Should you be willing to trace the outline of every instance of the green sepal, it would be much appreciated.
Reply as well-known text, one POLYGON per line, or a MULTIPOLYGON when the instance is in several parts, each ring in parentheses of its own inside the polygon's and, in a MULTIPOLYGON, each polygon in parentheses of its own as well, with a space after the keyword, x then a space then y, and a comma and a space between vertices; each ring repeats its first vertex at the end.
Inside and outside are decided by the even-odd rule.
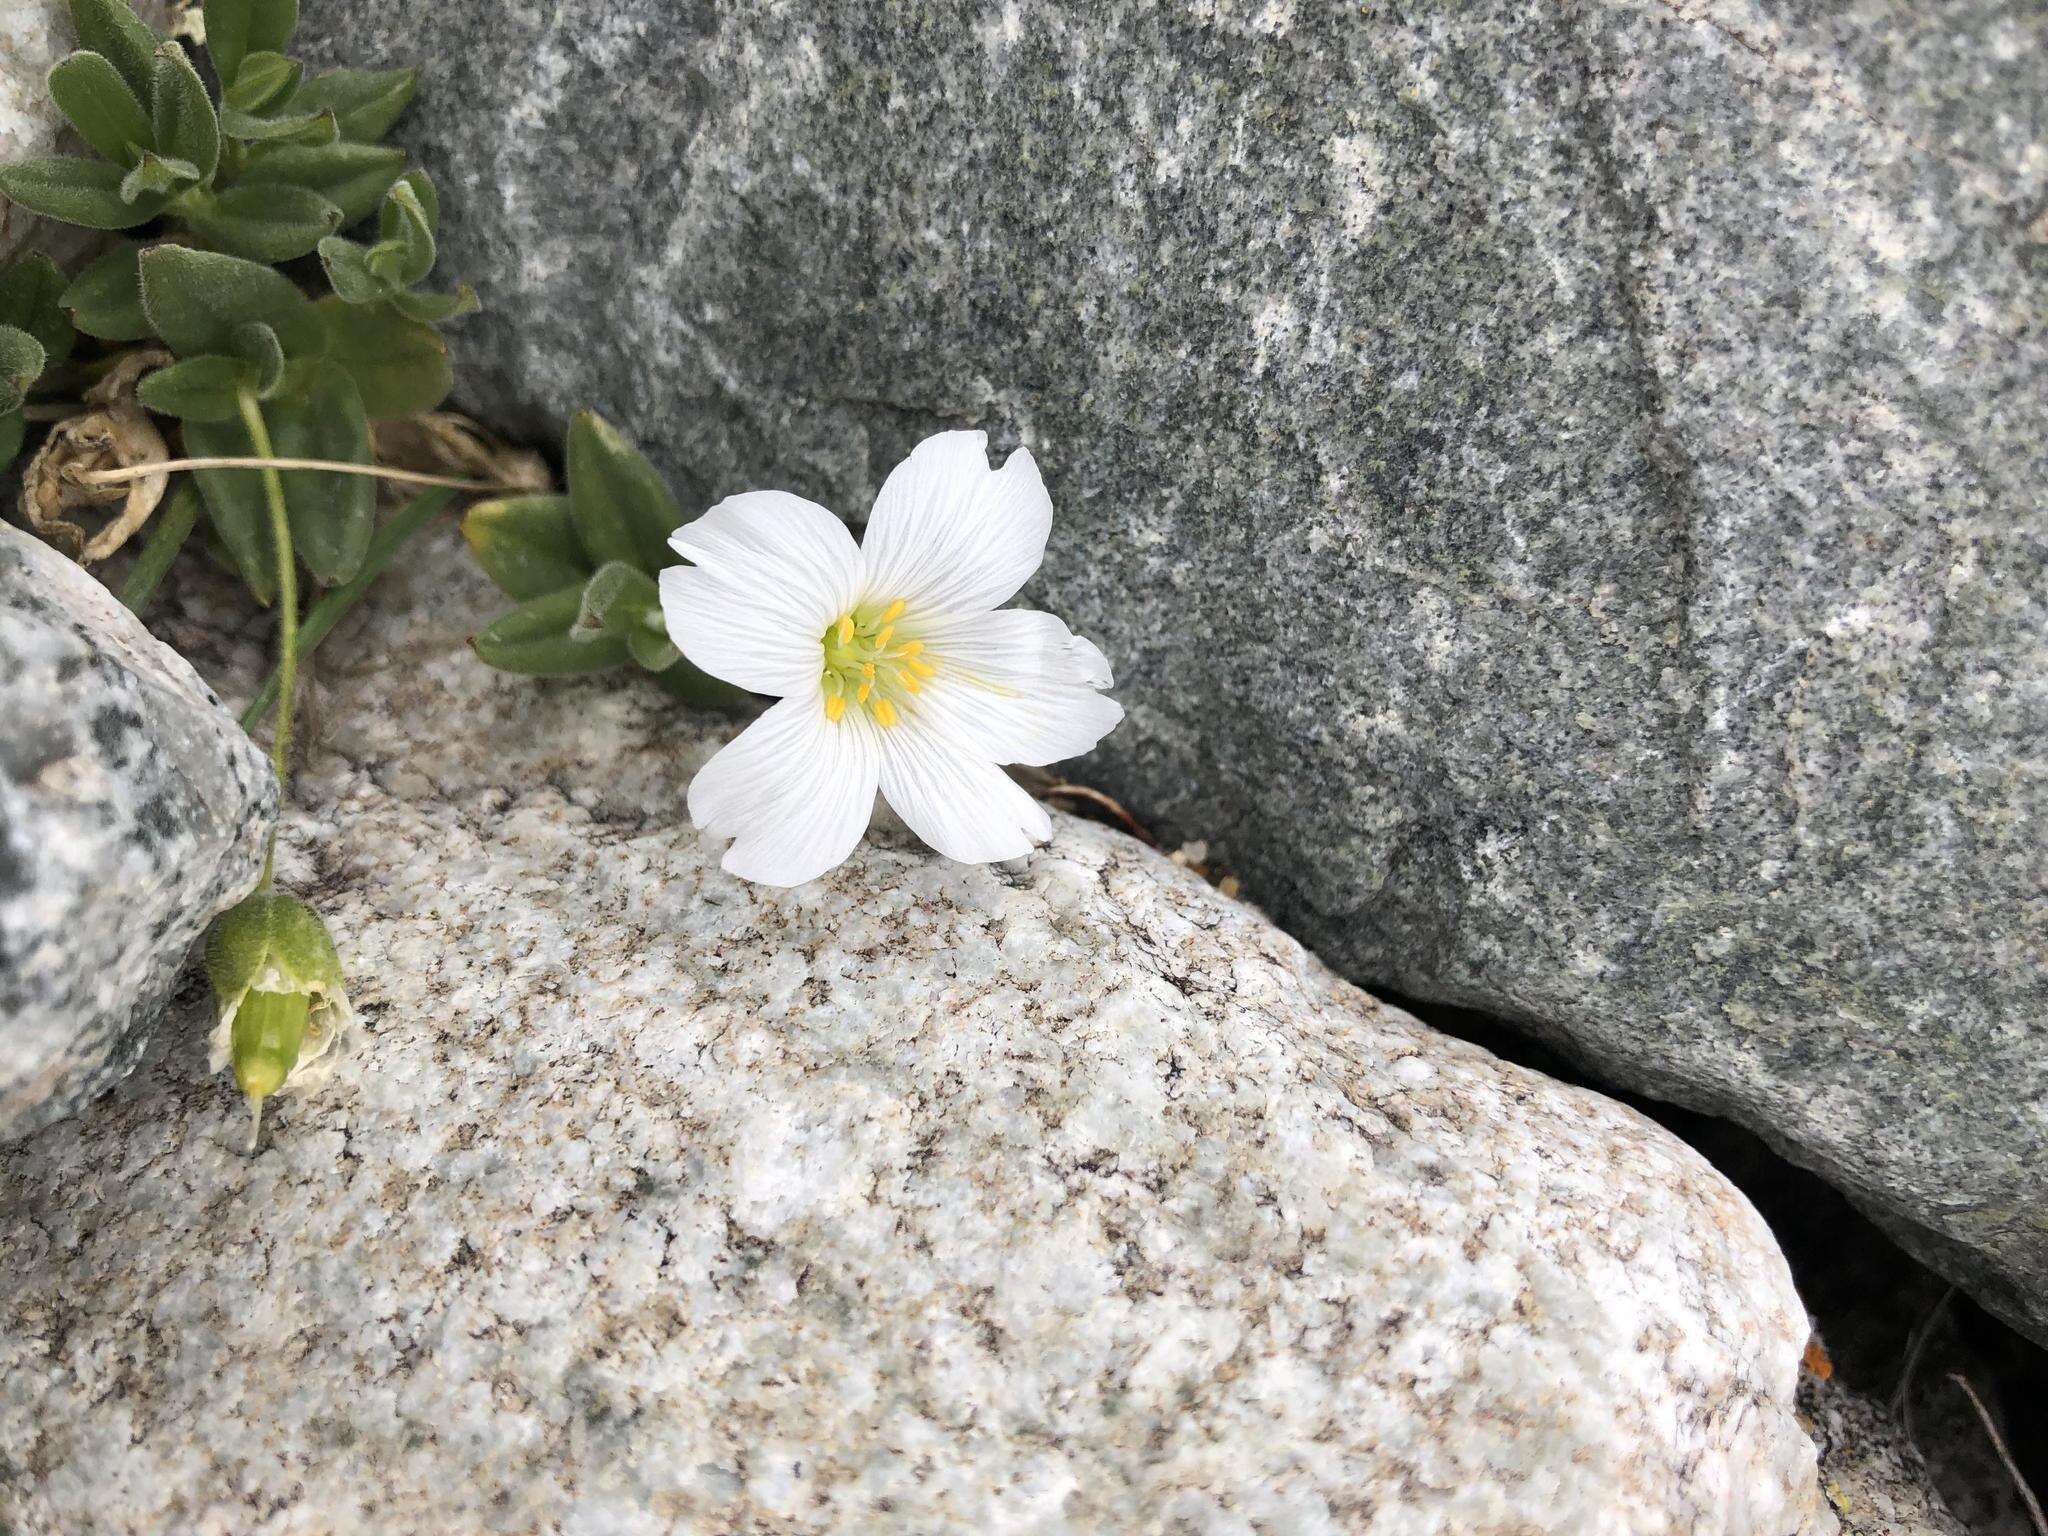
POLYGON ((445 341, 430 327, 383 306, 357 306, 332 295, 318 302, 318 310, 327 322, 332 339, 330 355, 353 375, 366 409, 374 420, 410 416, 434 409, 445 399, 454 382, 445 341))
POLYGON ((204 0, 202 12, 206 45, 222 84, 239 83, 250 62, 263 55, 277 56, 292 37, 298 18, 298 0, 204 0))
POLYGON ((127 172, 120 185, 120 197, 131 205, 141 199, 152 197, 160 199, 183 187, 197 183, 201 174, 198 166, 184 159, 159 155, 155 150, 145 150, 127 172))
POLYGON ((319 312, 290 279, 267 266, 228 255, 166 244, 143 251, 139 258, 141 304, 153 330, 179 356, 233 352, 235 328, 246 321, 260 321, 272 328, 287 358, 317 357, 326 350, 329 335, 319 312))
POLYGON ((66 283, 61 271, 51 259, 39 253, 27 253, 0 264, 0 325, 11 325, 29 334, 40 344, 45 355, 45 369, 61 363, 70 355, 75 339, 73 325, 61 302, 66 283))
POLYGON ((151 116, 156 150, 166 158, 187 161, 198 168, 198 181, 211 180, 220 158, 220 130, 213 105, 204 85, 181 46, 168 41, 156 49, 151 100, 151 116))
POLYGON ((253 149, 239 179, 244 186, 262 185, 296 187, 318 194, 342 209, 341 228, 370 215, 403 170, 405 158, 403 150, 342 140, 329 144, 276 144, 253 149))
POLYGON ((40 342, 27 332, 11 325, 0 325, 0 412, 12 413, 21 408, 29 388, 41 374, 45 363, 45 352, 40 342))
POLYGON ((446 294, 415 292, 405 292, 392 295, 390 302, 399 313, 410 319, 429 324, 441 323, 475 311, 479 307, 476 292, 464 283, 455 292, 446 294))
POLYGON ((417 84, 418 70, 411 68, 386 71, 344 69, 324 73, 304 82, 290 101, 295 111, 333 110, 343 140, 359 143, 373 143, 385 136, 409 103, 417 84))
POLYGON ((156 145, 149 114, 113 64, 101 54, 81 50, 60 61, 48 71, 47 87, 54 102, 89 145, 104 158, 124 167, 132 167, 143 151, 156 145))
POLYGON ((479 566, 498 587, 516 600, 531 600, 585 581, 593 572, 573 529, 569 498, 564 495, 528 495, 474 503, 462 519, 461 532, 479 566))
POLYGON ((482 661, 500 670, 534 676, 568 675, 603 670, 623 664, 630 658, 626 642, 619 637, 601 636, 586 640, 569 637, 583 603, 583 584, 579 583, 521 604, 479 632, 470 643, 482 661))
POLYGON ((74 29, 81 48, 108 58, 136 98, 147 106, 151 98, 154 56, 158 41, 154 33, 137 17, 125 0, 70 0, 74 29))
POLYGON ((603 634, 630 640, 635 631, 645 628, 650 613, 659 618, 660 602, 655 580, 638 567, 622 560, 604 563, 585 583, 579 613, 570 631, 571 638, 590 639, 603 634))
POLYGON ((23 161, 0 168, 0 192, 28 211, 93 229, 114 230, 133 228, 156 217, 164 209, 165 197, 151 193, 129 201, 120 190, 127 174, 121 166, 104 161, 59 156, 23 161))
POLYGON ((137 398, 146 409, 190 422, 222 422, 237 416, 240 390, 253 387, 254 366, 240 358, 204 354, 183 360, 150 373, 137 386, 137 398))
POLYGON ((611 426, 593 412, 583 410, 572 419, 567 442, 567 472, 578 536, 587 553, 599 563, 621 559, 651 573, 677 561, 666 541, 683 520, 682 510, 649 462, 611 426))
MULTIPOLYGON (((297 62, 272 49, 249 53, 232 74, 221 72, 221 79, 233 82, 225 86, 221 100, 223 110, 231 108, 244 113, 255 113, 277 104, 297 86, 303 75, 303 67, 297 62)), ((209 35, 208 48, 214 50, 213 38, 209 35)), ((214 49, 217 72, 219 68, 218 51, 214 49)))
POLYGON ((225 253, 256 262, 278 263, 306 255, 345 221, 343 211, 319 193, 287 185, 253 185, 245 182, 216 193, 195 196, 183 216, 194 232, 225 253))
POLYGON ((238 1087, 248 1097, 259 1100, 277 1092, 297 1068, 312 1010, 312 999, 302 992, 280 993, 254 987, 244 993, 234 1011, 230 1031, 230 1062, 238 1087))
POLYGON ((85 267, 62 293, 60 301, 79 331, 104 340, 123 341, 145 339, 153 332, 142 306, 138 261, 142 247, 124 240, 85 267))
POLYGON ((205 948, 205 969, 223 1012, 251 988, 321 997, 343 990, 343 974, 337 951, 323 922, 307 903, 272 891, 252 895, 221 914, 208 933, 205 948))

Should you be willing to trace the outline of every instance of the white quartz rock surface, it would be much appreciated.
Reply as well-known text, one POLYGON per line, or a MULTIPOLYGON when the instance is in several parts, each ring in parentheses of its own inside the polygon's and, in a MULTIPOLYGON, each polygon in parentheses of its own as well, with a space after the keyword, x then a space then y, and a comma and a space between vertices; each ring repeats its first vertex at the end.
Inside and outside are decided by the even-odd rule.
MULTIPOLYGON (((23 1531, 273 1533, 1113 1532, 1801 1536, 1834 1531, 1793 1402, 1806 1320, 1772 1237, 1741 1196, 1685 1145, 1629 1110, 1445 1038, 1339 980, 1265 920, 1123 835, 1057 814, 1055 843, 1014 867, 957 867, 885 829, 830 878, 788 893, 739 884, 685 822, 683 788, 733 724, 683 713, 637 681, 542 684, 487 673, 460 643, 488 602, 440 552, 394 583, 383 611, 333 642, 283 870, 329 916, 367 1036, 322 1096, 284 1106, 265 1150, 245 1158, 230 1084, 204 1075, 201 1008, 176 1046, 92 1110, 0 1154, 0 1525, 23 1531)), ((197 601, 168 627, 232 691, 252 649, 197 601)))

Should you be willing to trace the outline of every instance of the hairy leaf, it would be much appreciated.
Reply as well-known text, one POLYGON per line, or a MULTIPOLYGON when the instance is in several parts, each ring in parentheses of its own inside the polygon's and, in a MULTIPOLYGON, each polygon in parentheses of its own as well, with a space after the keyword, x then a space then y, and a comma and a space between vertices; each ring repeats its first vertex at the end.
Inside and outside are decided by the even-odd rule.
POLYGON ((264 53, 279 54, 291 37, 297 22, 297 0, 204 0, 203 15, 206 44, 223 85, 239 82, 249 57, 264 53))
POLYGON ((195 233, 228 254, 257 262, 276 263, 306 255, 345 221, 344 211, 318 192, 287 185, 258 185, 245 182, 192 202, 184 217, 195 233))
POLYGON ((78 330, 102 339, 118 341, 141 340, 154 333, 142 305, 138 260, 142 247, 124 240, 83 269, 61 295, 60 301, 78 330))
POLYGON ((145 193, 130 201, 120 191, 126 174, 121 166, 101 161, 70 157, 48 157, 0 167, 0 192, 26 210, 90 228, 109 230, 129 229, 149 221, 161 212, 166 199, 159 193, 145 193))
POLYGON ((385 306, 355 306, 332 296, 318 303, 332 337, 330 353, 355 379, 370 417, 381 419, 413 415, 434 409, 446 398, 453 381, 445 343, 431 327, 405 317, 385 306))
POLYGON ((230 256, 162 245, 142 252, 139 265, 143 308, 156 334, 179 356, 232 352, 234 328, 247 321, 262 321, 273 329, 287 357, 315 357, 326 350, 327 330, 318 311, 288 278, 266 266, 230 256))
POLYGON ((583 582, 593 572, 576 538, 567 495, 531 495, 483 501, 472 506, 462 519, 462 535, 483 571, 509 596, 525 601, 583 582))
POLYGON ((79 50, 50 69, 47 82, 52 99, 90 146, 104 158, 126 168, 134 165, 143 150, 154 147, 155 141, 149 114, 112 63, 100 54, 79 50))
POLYGON ((74 327, 61 302, 66 280, 54 262, 40 253, 29 253, 0 264, 0 324, 13 326, 31 335, 44 350, 46 369, 68 358, 75 340, 74 327))
POLYGON ((341 140, 330 144, 283 144, 262 146, 252 151, 240 178, 243 185, 283 185, 317 193, 342 210, 341 227, 353 224, 373 211, 404 168, 403 150, 341 140))
POLYGON ((42 345, 27 332, 11 325, 0 325, 0 412, 13 412, 21 407, 28 389, 41 374, 46 359, 42 345))
POLYGON ((169 41, 156 50, 150 110, 156 150, 165 157, 186 161, 198 168, 197 180, 208 181, 217 169, 220 152, 220 132, 214 108, 205 87, 181 46, 169 41))
POLYGON ((418 70, 410 68, 386 71, 338 70, 316 76, 302 84, 290 103, 295 111, 305 112, 331 109, 337 117, 342 138, 356 143, 374 143, 384 136, 409 104, 417 83, 418 70))
POLYGON ((150 102, 156 37, 124 0, 70 0, 74 27, 81 48, 100 54, 111 62, 138 100, 146 106, 150 102))
MULTIPOLYGON (((232 81, 223 89, 222 106, 253 113, 275 105, 299 83, 303 73, 301 64, 275 51, 258 51, 247 55, 232 75, 220 70, 224 81, 232 81)), ((217 71, 220 57, 210 34, 207 46, 214 51, 217 71)))
POLYGON ((524 603, 494 621, 471 640, 472 647, 484 662, 501 670, 530 675, 565 675, 601 670, 623 664, 629 658, 625 640, 605 635, 587 640, 572 639, 569 633, 582 607, 583 588, 581 582, 524 603))
POLYGON ((221 422, 236 417, 240 390, 250 386, 254 368, 242 359, 213 355, 188 358, 153 372, 140 381, 136 396, 145 408, 191 422, 221 422))
POLYGON ((681 508, 647 460, 606 421, 586 410, 573 417, 568 436, 567 465, 570 492, 579 537, 592 558, 601 562, 617 560, 632 562, 649 574, 677 561, 666 541, 683 519, 681 508))

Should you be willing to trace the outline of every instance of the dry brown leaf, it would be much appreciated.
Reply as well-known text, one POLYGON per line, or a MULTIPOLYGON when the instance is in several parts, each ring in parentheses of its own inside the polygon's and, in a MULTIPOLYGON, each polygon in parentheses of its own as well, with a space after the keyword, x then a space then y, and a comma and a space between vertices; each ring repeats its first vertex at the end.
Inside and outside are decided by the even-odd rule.
POLYGON ((170 479, 166 471, 125 482, 98 486, 84 483, 77 477, 97 471, 165 463, 170 457, 162 435, 130 395, 121 396, 117 387, 99 408, 57 423, 23 475, 22 509, 29 528, 75 561, 91 565, 115 553, 145 523, 162 500, 170 479))
POLYGON ((380 465, 485 481, 507 488, 503 494, 546 494, 555 490, 555 480, 545 460, 536 451, 510 446, 468 417, 452 412, 435 412, 407 418, 379 421, 373 424, 374 452, 380 465))

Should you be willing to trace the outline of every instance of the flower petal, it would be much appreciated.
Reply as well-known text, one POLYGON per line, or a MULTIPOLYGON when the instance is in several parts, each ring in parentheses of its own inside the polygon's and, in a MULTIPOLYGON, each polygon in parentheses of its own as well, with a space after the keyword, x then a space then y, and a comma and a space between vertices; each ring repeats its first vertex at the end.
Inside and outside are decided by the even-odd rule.
POLYGON ((1053 510, 1030 452, 1019 448, 998 471, 988 467, 985 432, 955 431, 927 438, 887 477, 862 535, 869 598, 884 603, 900 598, 920 621, 989 611, 1011 598, 1042 563, 1053 510))
POLYGON ((880 786, 887 802, 913 831, 940 854, 962 862, 979 863, 1023 856, 1035 844, 1050 840, 1052 830, 1048 813, 993 763, 962 750, 933 728, 922 710, 912 709, 893 726, 880 731, 880 786))
POLYGON ((998 763, 1042 765, 1081 755, 1090 750, 1124 718, 1121 704, 1097 691, 1111 682, 1110 665, 1099 649, 1051 614, 1015 608, 961 619, 928 632, 923 656, 936 670, 917 697, 920 715, 961 749, 998 763))
POLYGON ((696 667, 745 689, 772 694, 794 694, 814 687, 822 665, 822 636, 831 621, 852 607, 861 590, 862 556, 846 527, 828 510, 785 492, 751 492, 729 497, 674 533, 670 545, 695 568, 665 568, 659 579, 664 617, 671 638, 696 667))
POLYGON ((737 876, 776 886, 798 885, 830 871, 850 854, 871 821, 879 768, 878 729, 862 717, 830 722, 815 685, 808 693, 781 700, 712 758, 690 783, 687 799, 691 819, 703 832, 734 838, 721 866, 737 876))

